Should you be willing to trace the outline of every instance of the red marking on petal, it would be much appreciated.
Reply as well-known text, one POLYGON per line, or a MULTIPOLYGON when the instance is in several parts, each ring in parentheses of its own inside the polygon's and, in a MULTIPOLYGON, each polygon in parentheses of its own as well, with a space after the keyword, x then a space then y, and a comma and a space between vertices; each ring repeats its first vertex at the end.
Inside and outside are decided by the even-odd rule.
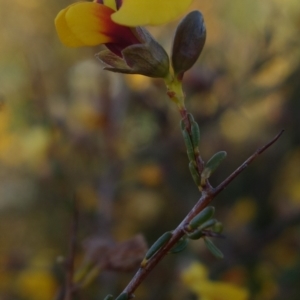
POLYGON ((141 43, 136 36, 135 36, 130 27, 123 26, 115 23, 111 20, 111 14, 115 12, 111 8, 101 5, 101 8, 94 12, 99 21, 99 32, 107 36, 111 37, 113 41, 112 44, 116 44, 121 50, 131 45, 141 43))
POLYGON ((119 10, 121 6, 123 1, 121 0, 114 0, 116 1, 116 6, 118 11, 119 10))

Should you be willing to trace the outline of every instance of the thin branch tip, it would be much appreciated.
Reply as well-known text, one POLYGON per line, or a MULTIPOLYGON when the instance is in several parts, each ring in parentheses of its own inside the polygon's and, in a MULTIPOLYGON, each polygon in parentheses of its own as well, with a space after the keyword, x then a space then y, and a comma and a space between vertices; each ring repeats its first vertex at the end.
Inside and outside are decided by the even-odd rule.
POLYGON ((284 129, 282 129, 271 141, 260 148, 259 148, 245 161, 230 175, 220 184, 215 188, 214 193, 214 197, 218 194, 228 186, 231 181, 235 178, 244 170, 262 153, 275 143, 281 136, 284 132, 284 129))

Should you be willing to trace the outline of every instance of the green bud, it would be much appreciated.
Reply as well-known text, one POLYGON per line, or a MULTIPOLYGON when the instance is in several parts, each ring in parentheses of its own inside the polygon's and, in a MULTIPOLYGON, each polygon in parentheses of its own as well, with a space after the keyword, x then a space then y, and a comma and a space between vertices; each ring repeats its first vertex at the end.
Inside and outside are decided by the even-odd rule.
POLYGON ((121 293, 115 300, 128 300, 129 299, 128 294, 124 292, 125 293, 121 293))
POLYGON ((200 184, 201 179, 200 178, 199 174, 194 161, 190 161, 189 165, 189 169, 193 179, 196 185, 199 186, 200 184))
POLYGON ((145 256, 146 261, 147 260, 149 259, 161 248, 170 240, 172 236, 172 232, 166 232, 150 247, 145 256))
POLYGON ((178 26, 175 34, 172 51, 172 63, 174 71, 180 77, 188 70, 192 67, 197 60, 202 51, 205 43, 206 35, 206 30, 202 14, 198 11, 192 11, 184 18, 178 26))
POLYGON ((213 216, 215 212, 215 208, 211 206, 207 206, 209 207, 204 208, 201 212, 192 219, 188 226, 188 228, 189 230, 198 228, 201 225, 207 221, 213 216))
POLYGON ((181 238, 174 246, 173 246, 169 252, 173 254, 174 254, 178 253, 182 251, 186 248, 188 244, 188 239, 187 241, 186 237, 181 238))
POLYGON ((206 179, 210 177, 213 172, 215 171, 222 161, 226 158, 227 154, 225 151, 220 151, 212 156, 208 162, 206 164, 204 169, 202 173, 202 178, 206 179))
POLYGON ((213 227, 212 230, 216 233, 222 233, 223 229, 223 224, 221 222, 217 222, 213 227))
POLYGON ((200 130, 198 124, 194 121, 192 122, 191 123, 191 134, 192 142, 194 147, 198 147, 198 146, 200 142, 200 130))
POLYGON ((204 238, 204 240, 205 244, 208 249, 215 257, 220 259, 224 258, 224 256, 222 252, 216 247, 210 239, 206 238, 204 238))
POLYGON ((106 300, 112 300, 113 299, 113 295, 108 295, 103 299, 106 300))

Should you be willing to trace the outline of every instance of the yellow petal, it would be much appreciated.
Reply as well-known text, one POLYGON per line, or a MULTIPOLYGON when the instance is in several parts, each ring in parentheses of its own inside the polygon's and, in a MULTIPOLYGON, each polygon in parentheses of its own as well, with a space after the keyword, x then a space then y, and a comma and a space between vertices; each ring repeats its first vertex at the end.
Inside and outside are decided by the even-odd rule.
POLYGON ((66 21, 65 16, 70 6, 59 12, 55 20, 55 24, 58 35, 62 43, 67 46, 72 47, 77 47, 84 46, 84 43, 76 37, 74 33, 70 30, 66 21))
POLYGON ((96 3, 92 2, 80 2, 73 5, 69 6, 65 15, 65 19, 69 29, 84 45, 89 46, 93 46, 105 43, 113 42, 114 40, 110 33, 116 25, 111 21, 110 16, 114 11, 110 8, 106 6, 96 3))
POLYGON ((161 24, 166 23, 175 19, 181 14, 185 12, 193 0, 130 0, 123 0, 123 3, 120 9, 112 15, 112 20, 117 23, 123 25, 130 26, 157 25, 161 24))
POLYGON ((230 283, 207 281, 209 280, 201 282, 198 286, 195 286, 192 290, 196 293, 201 297, 207 297, 207 299, 216 300, 226 300, 230 299, 239 300, 248 300, 249 298, 249 292, 244 288, 236 286, 230 283))
POLYGON ((116 0, 104 0, 103 2, 105 6, 107 6, 113 9, 113 10, 117 10, 116 4, 116 0))
POLYGON ((106 6, 97 3, 85 2, 79 2, 69 6, 61 11, 60 11, 55 20, 55 24, 58 35, 62 43, 69 47, 92 46, 115 41, 114 32, 118 32, 117 28, 122 26, 112 23, 110 16, 115 11, 106 6))

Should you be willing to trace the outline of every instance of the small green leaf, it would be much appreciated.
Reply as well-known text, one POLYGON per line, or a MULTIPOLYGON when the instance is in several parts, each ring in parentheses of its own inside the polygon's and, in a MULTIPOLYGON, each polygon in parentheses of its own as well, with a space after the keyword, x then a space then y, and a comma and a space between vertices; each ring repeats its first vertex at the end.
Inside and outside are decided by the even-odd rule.
POLYGON ((150 259, 157 251, 161 248, 170 240, 172 236, 172 232, 165 232, 149 249, 146 254, 145 257, 146 260, 150 259))
POLYGON ((195 229, 197 228, 204 223, 209 220, 213 216, 215 212, 215 208, 213 206, 209 206, 205 208, 197 215, 190 221, 189 226, 190 229, 195 229))
POLYGON ((200 130, 198 125, 194 120, 191 124, 191 135, 192 141, 194 148, 199 146, 200 141, 200 130))
POLYGON ((112 300, 113 299, 113 295, 108 295, 103 299, 106 300, 112 300))
POLYGON ((129 298, 127 293, 124 292, 120 294, 115 300, 128 300, 129 298))
POLYGON ((193 116, 190 112, 189 114, 188 112, 187 117, 189 119, 190 123, 194 122, 195 121, 193 116))
POLYGON ((192 151, 187 151, 187 154, 189 161, 195 163, 195 155, 194 151, 190 152, 192 151))
POLYGON ((196 240, 197 240, 203 237, 204 235, 202 231, 198 229, 195 230, 187 235, 189 239, 196 240))
POLYGON ((193 179, 196 185, 199 186, 200 184, 200 180, 201 182, 200 176, 197 169, 194 161, 190 161, 189 165, 189 169, 193 179))
POLYGON ((187 247, 188 243, 188 241, 186 237, 181 238, 174 246, 173 246, 169 252, 173 254, 174 254, 178 253, 182 251, 187 247))
POLYGON ((208 162, 206 163, 205 168, 202 174, 202 178, 206 178, 205 179, 209 178, 214 171, 215 171, 222 161, 226 158, 227 154, 225 151, 220 151, 212 156, 208 162))
POLYGON ((206 238, 204 238, 204 240, 205 244, 208 249, 215 257, 220 259, 224 258, 224 256, 222 252, 216 247, 210 239, 206 238))
POLYGON ((202 231, 203 230, 209 228, 213 226, 217 223, 217 220, 215 219, 211 219, 205 222, 200 226, 199 227, 198 229, 202 231))
POLYGON ((194 148, 189 134, 187 130, 185 129, 183 130, 182 131, 182 132, 184 140, 186 146, 187 152, 192 153, 190 152, 194 152, 194 148))

